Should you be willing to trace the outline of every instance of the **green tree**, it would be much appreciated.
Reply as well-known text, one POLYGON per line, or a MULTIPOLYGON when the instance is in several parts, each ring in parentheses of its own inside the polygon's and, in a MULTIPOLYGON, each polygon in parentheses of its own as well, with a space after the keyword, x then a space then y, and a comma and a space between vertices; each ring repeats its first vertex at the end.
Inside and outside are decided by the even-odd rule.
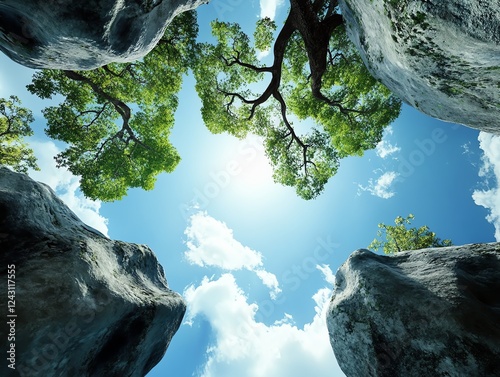
POLYGON ((10 96, 9 99, 0 98, 0 165, 11 166, 15 171, 25 173, 31 168, 39 171, 33 151, 23 139, 25 136, 29 136, 33 134, 30 124, 34 119, 31 111, 22 107, 19 98, 15 96, 10 96))
POLYGON ((401 102, 369 74, 355 48, 347 38, 344 22, 336 0, 290 0, 290 11, 273 44, 273 33, 276 29, 275 23, 267 18, 257 22, 253 44, 237 23, 212 22, 212 30, 216 44, 200 43, 199 55, 194 68, 197 91, 202 101, 202 116, 209 130, 215 133, 227 132, 242 138, 250 132, 263 137, 267 154, 274 169, 274 180, 282 184, 294 187, 301 198, 310 199, 320 194, 328 180, 336 173, 341 158, 352 155, 362 155, 365 150, 374 148, 381 139, 383 129, 399 115, 401 102), (292 121, 292 116, 300 121, 309 119, 314 125, 308 133, 300 134, 292 121), (272 65, 262 65, 257 56, 258 50, 270 50, 272 45, 273 61, 272 65), (267 85, 260 84, 267 77, 267 85))
POLYGON ((36 73, 27 89, 41 98, 51 98, 56 95, 62 95, 64 99, 58 106, 47 107, 43 112, 47 122, 46 132, 48 136, 67 143, 69 147, 56 156, 57 166, 66 166, 73 174, 81 176, 80 182, 82 191, 89 198, 110 201, 119 199, 125 195, 129 187, 140 187, 147 190, 152 189, 159 173, 172 171, 181 159, 169 140, 170 131, 174 123, 174 114, 178 104, 177 94, 181 87, 183 75, 187 73, 195 56, 195 48, 198 29, 194 12, 185 12, 174 19, 155 48, 141 60, 129 63, 109 64, 91 71, 76 71, 44 70, 36 73))
POLYGON ((337 0, 292 0, 289 15, 275 38, 276 24, 268 18, 257 23, 252 42, 239 25, 215 21, 211 27, 217 43, 196 43, 197 27, 194 12, 188 12, 176 17, 157 46, 141 61, 122 64, 110 64, 92 71, 44 71, 36 74, 28 90, 44 99, 60 94, 65 98, 61 104, 43 110, 48 124, 47 135, 70 144, 68 148, 57 156, 58 164, 81 176, 81 188, 85 195, 93 199, 114 200, 122 197, 129 187, 153 188, 157 173, 173 171, 180 158, 168 140, 183 74, 192 68, 196 81, 196 89, 202 101, 202 116, 207 127, 214 133, 227 132, 238 137, 253 133, 263 137, 266 152, 274 169, 275 181, 294 188, 302 198, 311 199, 320 194, 328 180, 336 173, 341 158, 352 155, 361 155, 380 141, 384 128, 398 116, 402 103, 369 74, 355 48, 348 40, 337 0), (259 51, 273 50, 273 64, 262 65, 257 56, 259 51), (292 122, 307 120, 314 124, 307 133, 300 133, 292 122))
POLYGON ((448 239, 442 240, 438 238, 434 232, 430 231, 429 227, 425 225, 418 228, 407 228, 407 225, 410 225, 414 218, 414 215, 410 214, 405 218, 398 216, 395 220, 395 226, 388 225, 381 223, 377 226, 380 228, 377 233, 377 238, 375 238, 367 248, 377 250, 382 249, 384 253, 389 254, 407 250, 415 250, 425 248, 451 246, 453 242, 448 239))

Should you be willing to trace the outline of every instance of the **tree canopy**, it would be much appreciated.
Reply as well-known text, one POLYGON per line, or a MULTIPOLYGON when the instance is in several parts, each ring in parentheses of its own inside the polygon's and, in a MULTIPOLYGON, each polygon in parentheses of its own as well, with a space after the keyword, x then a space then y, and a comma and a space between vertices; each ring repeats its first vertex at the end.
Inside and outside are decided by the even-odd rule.
POLYGON ((170 131, 174 123, 174 114, 178 104, 177 94, 181 87, 183 75, 187 73, 195 54, 194 49, 198 29, 194 12, 186 12, 175 18, 155 48, 140 61, 107 65, 91 71, 76 71, 44 70, 36 73, 27 89, 41 98, 51 98, 59 93, 65 100, 57 106, 48 107, 42 111, 47 121, 46 133, 52 138, 66 142, 70 146, 55 157, 59 166, 66 166, 73 174, 81 176, 81 190, 89 198, 109 201, 119 199, 126 194, 128 187, 140 187, 147 190, 152 189, 159 172, 172 172, 181 159, 169 140, 170 131))
POLYGON ((21 103, 18 97, 10 95, 9 99, 0 98, 0 165, 9 166, 18 172, 26 173, 29 168, 38 169, 33 151, 24 140, 24 136, 31 136, 33 132, 30 126, 34 119, 31 110, 21 107, 21 103))
POLYGON ((123 197, 129 187, 153 188, 157 173, 173 171, 180 158, 168 139, 172 127, 183 75, 192 70, 196 80, 196 89, 202 101, 202 117, 209 130, 214 133, 226 132, 241 138, 251 133, 261 136, 274 173, 274 181, 296 188, 297 194, 306 199, 315 198, 338 169, 340 158, 352 155, 362 155, 365 150, 374 148, 381 139, 383 129, 399 115, 401 102, 369 74, 355 48, 348 39, 337 0, 290 0, 290 10, 286 20, 279 30, 274 22, 267 18, 258 21, 252 38, 245 34, 238 24, 214 21, 212 27, 215 43, 196 42, 198 30, 194 11, 183 13, 175 18, 156 47, 140 61, 121 64, 110 64, 92 71, 44 71, 37 73, 28 89, 44 99, 60 93, 65 99, 60 105, 46 108, 43 113, 47 119, 47 134, 70 145, 57 156, 57 163, 81 177, 81 190, 91 199, 114 200, 123 197), (258 54, 267 51, 272 52, 272 65, 262 64, 258 54), (307 132, 301 134, 293 123, 304 121, 312 125, 307 132))
POLYGON ((429 227, 425 225, 418 228, 406 228, 414 219, 414 215, 410 214, 405 218, 398 216, 395 220, 395 226, 387 225, 382 223, 378 224, 379 229, 376 237, 368 247, 370 249, 377 250, 382 249, 387 254, 395 253, 406 250, 415 250, 425 248, 451 246, 453 242, 448 239, 442 240, 436 236, 434 232, 430 231, 429 227))
POLYGON ((262 65, 256 53, 271 48, 275 23, 267 18, 257 22, 253 43, 237 24, 214 21, 211 28, 217 44, 202 43, 194 70, 197 83, 196 88, 203 103, 202 114, 205 124, 214 133, 226 132, 242 138, 250 131, 263 137, 267 154, 274 169, 274 180, 282 184, 294 187, 301 198, 310 199, 321 193, 328 179, 336 173, 341 158, 351 155, 362 155, 365 150, 374 148, 381 139, 383 129, 399 115, 401 102, 370 75, 355 48, 348 39, 337 1, 318 0, 314 1, 291 0, 290 11, 272 46, 273 60, 272 65, 262 65), (299 121, 309 119, 314 125, 310 131, 301 135, 293 125, 292 116, 299 121), (261 81, 267 82, 262 90, 261 81))

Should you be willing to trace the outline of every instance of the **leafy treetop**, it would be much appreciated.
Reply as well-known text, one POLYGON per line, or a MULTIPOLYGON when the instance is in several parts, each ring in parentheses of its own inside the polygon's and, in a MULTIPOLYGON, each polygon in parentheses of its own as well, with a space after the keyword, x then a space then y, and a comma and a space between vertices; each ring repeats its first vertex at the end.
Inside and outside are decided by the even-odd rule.
POLYGON ((355 48, 348 40, 337 0, 290 0, 289 15, 274 39, 277 26, 268 18, 257 21, 253 42, 237 24, 214 21, 211 28, 217 43, 195 43, 198 30, 194 11, 183 13, 175 18, 156 47, 141 61, 119 64, 110 64, 92 71, 44 71, 37 73, 28 89, 44 99, 61 93, 65 100, 58 106, 48 107, 44 111, 48 126, 46 131, 50 137, 67 142, 70 146, 57 156, 58 165, 67 167, 75 174, 81 176, 81 190, 91 199, 114 200, 123 197, 129 187, 153 188, 157 173, 173 171, 180 158, 168 139, 183 75, 192 69, 196 80, 196 89, 202 101, 202 118, 212 133, 227 132, 238 137, 253 133, 263 137, 266 152, 273 167, 275 181, 294 188, 302 198, 311 199, 320 194, 328 180, 336 173, 341 158, 351 155, 361 155, 380 141, 384 128, 398 116, 401 102, 369 74, 355 48), (300 133, 292 122, 296 120, 308 120, 315 125, 306 133, 300 133), (272 50, 272 65, 263 65, 256 55, 260 51, 272 50))
POLYGON ((274 169, 274 179, 281 184, 295 187, 298 195, 306 199, 314 198, 321 193, 329 178, 336 173, 341 158, 351 155, 362 155, 365 150, 374 148, 381 139, 384 128, 398 116, 401 102, 370 75, 354 47, 348 39, 337 1, 316 0, 312 1, 291 0, 290 12, 272 47, 273 61, 272 65, 262 65, 257 56, 257 50, 268 50, 271 46, 276 25, 269 19, 258 20, 253 44, 238 24, 214 21, 211 28, 217 44, 202 43, 194 70, 197 83, 196 88, 203 104, 202 113, 205 124, 214 133, 227 132, 241 138, 251 132, 263 137, 267 154, 274 169), (309 119, 316 125, 306 134, 300 135, 292 123, 292 116, 301 120, 309 119), (267 85, 258 85, 267 77, 267 85))
POLYGON ((398 216, 395 220, 395 225, 393 226, 381 223, 377 226, 380 228, 377 233, 377 236, 367 248, 377 250, 382 249, 387 254, 395 253, 405 250, 415 250, 425 248, 451 246, 453 242, 448 239, 442 240, 436 236, 434 232, 430 231, 429 227, 425 225, 418 228, 407 228, 411 223, 415 216, 410 214, 405 218, 398 216), (385 236, 385 240, 381 237, 385 236))
POLYGON ((31 136, 33 132, 30 126, 34 119, 31 111, 22 107, 19 98, 15 96, 10 96, 9 99, 0 98, 0 165, 10 166, 17 172, 27 173, 29 167, 39 171, 34 154, 32 149, 28 147, 27 143, 23 140, 25 136, 31 136))
POLYGON ((170 131, 174 123, 174 114, 178 104, 177 94, 181 87, 182 77, 186 74, 194 56, 195 41, 198 29, 194 12, 186 12, 175 18, 155 48, 141 60, 129 63, 109 64, 91 71, 75 71, 45 70, 36 73, 27 90, 42 98, 50 98, 59 93, 65 98, 61 104, 44 109, 43 113, 47 121, 46 133, 51 137, 69 144, 68 148, 56 156, 57 166, 65 166, 76 175, 81 175, 81 189, 88 198, 109 201, 119 199, 126 194, 128 187, 139 187, 148 190, 153 188, 158 173, 173 171, 181 158, 169 140, 170 131))

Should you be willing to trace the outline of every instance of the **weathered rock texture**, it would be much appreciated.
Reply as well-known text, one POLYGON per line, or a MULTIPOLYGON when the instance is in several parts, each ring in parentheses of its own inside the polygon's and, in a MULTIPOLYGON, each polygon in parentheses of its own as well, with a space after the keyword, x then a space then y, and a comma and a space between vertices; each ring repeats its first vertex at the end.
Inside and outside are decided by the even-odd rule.
POLYGON ((499 375, 500 367, 500 243, 491 243, 403 252, 394 256, 379 256, 367 250, 359 250, 353 253, 336 273, 336 284, 330 305, 327 319, 332 347, 340 366, 347 377, 371 376, 384 377, 420 377, 424 376, 441 377, 493 377, 499 375))
POLYGON ((166 27, 175 15, 196 7, 209 0, 88 0, 84 1, 64 0, 1 0, 0 5, 0 49, 13 60, 23 65, 34 68, 49 68, 74 70, 95 68, 111 62, 121 62, 137 60, 149 52, 156 44, 163 34, 166 27))
POLYGON ((349 36, 357 46, 370 72, 403 100, 430 116, 494 133, 500 134, 500 1, 474 0, 339 0, 342 12, 347 22, 349 36))
POLYGON ((2 307, 3 319, 0 334, 2 341, 2 376, 52 377, 69 376, 90 377, 143 376, 161 360, 184 315, 185 305, 180 295, 168 289, 162 268, 149 247, 110 240, 80 221, 54 194, 51 189, 24 176, 0 167, 0 268, 3 290, 2 307), (11 274, 14 269, 15 278, 9 277, 15 284, 15 306, 10 314, 15 314, 15 371, 8 368, 5 356, 11 342, 7 340, 7 310, 7 272, 11 274))

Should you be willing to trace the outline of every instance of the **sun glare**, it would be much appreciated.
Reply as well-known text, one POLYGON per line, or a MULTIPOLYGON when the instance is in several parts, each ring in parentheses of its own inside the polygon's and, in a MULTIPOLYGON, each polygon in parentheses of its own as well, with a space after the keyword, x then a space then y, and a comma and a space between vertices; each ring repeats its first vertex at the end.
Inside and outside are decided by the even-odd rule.
POLYGON ((241 142, 238 149, 239 152, 235 159, 235 164, 238 168, 234 177, 235 190, 266 190, 269 186, 275 184, 272 177, 272 168, 262 146, 262 140, 256 137, 249 137, 241 142))

